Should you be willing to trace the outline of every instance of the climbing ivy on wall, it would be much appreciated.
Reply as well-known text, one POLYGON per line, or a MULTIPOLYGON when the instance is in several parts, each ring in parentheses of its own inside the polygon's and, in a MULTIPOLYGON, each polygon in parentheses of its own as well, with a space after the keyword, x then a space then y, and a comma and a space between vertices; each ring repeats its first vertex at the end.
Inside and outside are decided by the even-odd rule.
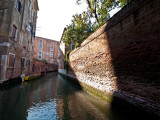
POLYGON ((65 68, 67 73, 68 73, 69 63, 69 55, 71 51, 70 49, 66 54, 65 59, 65 68))

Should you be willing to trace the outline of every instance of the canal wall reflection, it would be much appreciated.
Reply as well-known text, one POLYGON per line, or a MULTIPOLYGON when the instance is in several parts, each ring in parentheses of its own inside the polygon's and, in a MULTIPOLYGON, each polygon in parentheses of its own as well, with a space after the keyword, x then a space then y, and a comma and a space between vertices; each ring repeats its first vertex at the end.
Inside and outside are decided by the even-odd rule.
POLYGON ((71 80, 67 79, 66 79, 56 73, 48 73, 47 76, 31 82, 23 84, 16 84, 10 87, 6 88, 0 89, 0 118, 4 120, 10 120, 14 119, 19 120, 17 119, 23 120, 27 119, 28 120, 48 120, 63 119, 70 120, 75 119, 80 120, 84 119, 85 120, 100 120, 98 119, 106 120, 111 118, 115 119, 119 117, 112 113, 109 108, 104 104, 100 102, 96 99, 85 92, 84 92, 74 82, 67 82, 71 80))
MULTIPOLYGON (((34 110, 33 108, 37 109, 36 106, 48 106, 46 105, 50 106, 50 102, 56 103, 56 101, 52 99, 56 98, 56 80, 58 79, 56 75, 52 74, 48 74, 48 75, 38 80, 32 81, 28 83, 16 84, 10 87, 5 87, 2 89, 0 89, 0 118, 4 120, 12 119, 12 118, 16 119, 20 119, 22 120, 26 119, 27 116, 30 116, 31 111, 34 114, 32 110, 34 110), (55 81, 52 80, 55 79, 55 81), (44 102, 44 105, 43 104, 44 102)), ((42 111, 39 111, 39 115, 40 113, 42 111)))
POLYGON ((130 113, 128 117, 125 111, 116 111, 109 105, 105 104, 99 100, 85 92, 75 82, 70 82, 72 81, 71 79, 67 79, 63 77, 57 73, 49 73, 44 77, 39 79, 25 84, 16 84, 7 88, 0 89, 0 119, 7 120, 13 120, 13 118, 17 120, 19 119, 22 120, 50 120, 61 119, 70 120, 74 119, 79 120, 126 120, 139 119, 140 117, 133 113, 130 113))
MULTIPOLYGON (((93 97, 88 94, 89 93, 84 92, 80 85, 81 84, 76 84, 79 82, 73 82, 73 78, 71 81, 71 78, 67 78, 64 76, 59 75, 58 78, 59 76, 58 88, 57 90, 59 95, 57 101, 57 112, 60 119, 64 119, 68 120, 72 119, 83 120, 109 120, 114 118, 116 120, 118 117, 110 111, 111 109, 105 104, 99 101, 93 97)), ((121 120, 121 118, 118 119, 121 120)))

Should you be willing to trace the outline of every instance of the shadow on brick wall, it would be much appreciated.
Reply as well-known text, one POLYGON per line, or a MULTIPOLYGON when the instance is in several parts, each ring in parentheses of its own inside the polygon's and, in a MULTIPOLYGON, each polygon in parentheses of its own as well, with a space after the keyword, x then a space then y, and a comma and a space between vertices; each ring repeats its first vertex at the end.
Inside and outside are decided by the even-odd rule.
POLYGON ((160 84, 159 80, 160 76, 160 40, 159 42, 160 34, 160 17, 158 12, 160 9, 160 2, 155 0, 151 1, 147 0, 135 0, 132 2, 110 19, 108 23, 94 33, 93 35, 93 39, 89 41, 89 38, 82 43, 80 48, 72 52, 72 57, 76 52, 76 56, 80 50, 84 52, 85 56, 79 56, 79 59, 74 59, 71 63, 75 67, 69 68, 69 75, 79 78, 75 72, 80 72, 92 76, 92 77, 98 73, 102 75, 101 73, 106 72, 105 70, 104 64, 99 65, 98 61, 102 62, 101 56, 98 54, 102 52, 102 56, 106 58, 103 60, 108 62, 105 64, 107 68, 111 75, 109 76, 110 80, 114 81, 116 84, 116 88, 113 93, 114 97, 111 105, 113 110, 117 111, 124 116, 132 116, 132 118, 130 117, 127 119, 158 119, 158 115, 160 115, 160 92, 159 88, 160 84), (77 64, 84 65, 85 69, 78 71, 77 64), (89 52, 93 49, 92 54, 87 52, 87 48, 89 52), (85 54, 90 54, 90 56, 86 57, 85 54), (107 50, 102 50, 104 46, 107 50), (103 51, 105 54, 107 55, 103 55, 103 51), (88 65, 90 61, 91 65, 88 65), (88 63, 85 61, 89 61, 88 63), (109 63, 110 65, 106 65, 109 63), (83 48, 86 47, 86 49, 83 48))
MULTIPOLYGON (((124 99, 132 100, 127 103, 134 103, 134 105, 146 110, 160 115, 160 92, 159 88, 160 84, 159 80, 160 76, 160 40, 159 42, 160 36, 160 28, 158 27, 160 24, 160 17, 158 14, 157 10, 160 10, 160 2, 153 0, 155 1, 146 1, 137 5, 141 7, 134 6, 135 3, 132 3, 127 6, 119 13, 110 20, 106 26, 105 30, 105 34, 107 41, 107 45, 110 51, 112 68, 113 72, 117 79, 116 78, 117 91, 114 92, 115 96, 121 97, 124 99), (131 5, 136 8, 129 14, 124 14, 127 8, 131 7, 131 5), (127 95, 124 94, 127 93, 127 95)), ((129 107, 125 107, 125 102, 117 98, 114 98, 112 103, 114 107, 117 100, 120 102, 119 107, 126 110, 130 111, 129 107)), ((137 113, 141 116, 147 116, 146 119, 155 119, 147 115, 143 114, 137 110, 133 109, 135 113, 137 113)))

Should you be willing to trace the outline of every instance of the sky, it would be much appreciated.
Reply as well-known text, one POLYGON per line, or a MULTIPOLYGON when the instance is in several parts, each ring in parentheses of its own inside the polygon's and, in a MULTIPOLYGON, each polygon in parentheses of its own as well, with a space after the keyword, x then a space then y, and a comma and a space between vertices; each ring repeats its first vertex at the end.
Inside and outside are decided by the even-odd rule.
POLYGON ((87 5, 85 1, 85 0, 83 0, 84 2, 80 5, 76 5, 76 0, 38 0, 39 8, 38 14, 36 36, 42 37, 55 40, 59 42, 63 31, 65 27, 71 23, 72 17, 73 15, 77 13, 81 13, 87 9, 87 5))
MULTIPOLYGON (((60 41, 64 28, 71 23, 72 17, 74 14, 78 13, 82 13, 82 12, 87 10, 87 5, 85 1, 87 0, 82 0, 82 4, 81 5, 77 5, 76 2, 76 0, 38 0, 39 8, 38 14, 36 36, 37 36, 54 40, 59 41, 60 41)), ((117 10, 113 10, 111 13, 111 17, 116 11, 117 13, 117 10)))

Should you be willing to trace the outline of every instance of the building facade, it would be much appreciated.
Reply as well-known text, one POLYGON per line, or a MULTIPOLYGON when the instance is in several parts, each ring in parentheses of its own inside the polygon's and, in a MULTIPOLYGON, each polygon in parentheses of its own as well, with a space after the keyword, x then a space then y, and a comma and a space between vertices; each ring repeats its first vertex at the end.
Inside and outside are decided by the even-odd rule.
POLYGON ((38 1, 36 0, 0 0, 0 83, 1 83, 7 80, 18 77, 22 74, 28 74, 32 73, 32 68, 33 52, 33 48, 35 36, 37 13, 39 9, 38 6, 38 1))
POLYGON ((36 59, 44 61, 48 63, 54 64, 58 65, 58 51, 59 43, 60 42, 49 39, 40 37, 36 37, 35 39, 34 48, 34 56, 32 56, 36 59))
POLYGON ((66 49, 65 51, 65 45, 63 41, 61 39, 58 52, 58 62, 59 64, 58 69, 61 70, 59 69, 64 69, 64 63, 65 57, 66 51, 65 53, 66 49))
POLYGON ((58 55, 58 63, 59 63, 58 67, 58 71, 61 73, 66 73, 65 66, 65 60, 67 52, 74 49, 75 47, 75 43, 72 42, 68 47, 65 43, 64 43, 62 39, 64 35, 64 33, 66 30, 66 28, 64 28, 64 30, 62 34, 59 46, 58 55))

